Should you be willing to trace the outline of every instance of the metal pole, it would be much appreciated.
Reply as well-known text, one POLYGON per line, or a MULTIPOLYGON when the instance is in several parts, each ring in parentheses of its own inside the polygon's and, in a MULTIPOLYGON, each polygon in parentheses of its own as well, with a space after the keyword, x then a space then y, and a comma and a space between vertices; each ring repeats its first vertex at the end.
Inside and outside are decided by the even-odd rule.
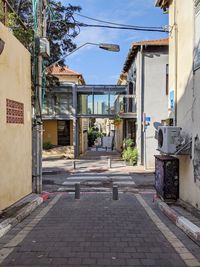
POLYGON ((76 183, 75 186, 75 199, 80 199, 80 183, 76 183))
POLYGON ((111 158, 108 158, 108 167, 110 170, 111 166, 111 158))
POLYGON ((35 34, 35 71, 36 69, 35 78, 35 102, 34 104, 35 110, 33 128, 33 175, 35 182, 36 188, 34 189, 36 193, 42 193, 42 78, 43 74, 42 67, 43 58, 40 52, 40 38, 46 35, 46 19, 45 12, 43 15, 43 11, 46 10, 46 0, 38 1, 37 16, 37 22, 38 20, 37 28, 35 34))
POLYGON ((73 165, 72 166, 74 170, 76 167, 76 163, 74 159, 72 162, 73 165))
POLYGON ((117 185, 113 185, 113 200, 118 200, 118 186, 117 185))

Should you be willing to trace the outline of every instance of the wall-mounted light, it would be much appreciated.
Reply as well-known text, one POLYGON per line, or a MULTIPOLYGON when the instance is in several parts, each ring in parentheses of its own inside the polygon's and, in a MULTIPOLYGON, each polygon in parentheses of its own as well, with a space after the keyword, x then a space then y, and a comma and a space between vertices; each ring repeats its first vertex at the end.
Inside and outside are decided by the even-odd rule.
POLYGON ((2 52, 3 52, 5 43, 0 37, 0 56, 2 52))

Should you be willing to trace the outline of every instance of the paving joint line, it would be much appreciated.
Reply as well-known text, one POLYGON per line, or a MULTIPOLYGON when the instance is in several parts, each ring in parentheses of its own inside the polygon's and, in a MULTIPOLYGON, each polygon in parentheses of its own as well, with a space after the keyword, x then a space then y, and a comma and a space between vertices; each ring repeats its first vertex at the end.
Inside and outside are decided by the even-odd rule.
POLYGON ((54 199, 43 209, 40 212, 27 226, 23 229, 13 238, 6 244, 4 245, 2 249, 0 249, 0 264, 4 261, 15 248, 18 244, 22 242, 24 239, 40 221, 49 211, 57 202, 61 197, 62 195, 60 194, 58 195, 56 195, 54 199))
POLYGON ((169 242, 173 247, 188 267, 200 267, 200 263, 197 259, 184 245, 175 235, 160 219, 146 202, 141 195, 137 194, 135 194, 137 199, 139 202, 143 207, 151 219, 157 227, 162 233, 169 242))

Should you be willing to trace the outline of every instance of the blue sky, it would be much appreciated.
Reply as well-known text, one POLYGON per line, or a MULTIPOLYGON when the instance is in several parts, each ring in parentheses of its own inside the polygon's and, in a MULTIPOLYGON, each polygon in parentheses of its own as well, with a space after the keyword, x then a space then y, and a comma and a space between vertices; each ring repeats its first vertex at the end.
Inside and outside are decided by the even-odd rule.
MULTIPOLYGON (((118 78, 121 72, 130 47, 132 42, 136 41, 152 39, 166 38, 167 34, 163 33, 147 32, 128 30, 106 29, 102 28, 83 28, 82 26, 80 34, 75 38, 75 43, 79 46, 87 42, 102 43, 114 43, 119 44, 121 49, 119 53, 108 52, 100 49, 95 46, 90 46, 84 47, 70 56, 66 58, 66 64, 72 69, 82 74, 87 84, 116 84, 118 78)), ((147 26, 163 26, 168 24, 168 16, 162 13, 160 9, 155 7, 155 0, 85 0, 71 0, 71 2, 63 0, 64 4, 78 5, 82 7, 80 14, 98 19, 125 24, 147 26)), ((96 24, 96 22, 77 16, 76 17, 77 20, 85 23, 96 24)))

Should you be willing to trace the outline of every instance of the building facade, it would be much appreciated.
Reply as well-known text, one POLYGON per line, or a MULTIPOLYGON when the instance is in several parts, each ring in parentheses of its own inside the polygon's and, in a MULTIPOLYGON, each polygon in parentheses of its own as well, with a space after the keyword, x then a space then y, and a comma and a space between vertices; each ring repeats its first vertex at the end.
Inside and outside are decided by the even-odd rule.
MULTIPOLYGON (((43 143, 49 143, 55 146, 60 146, 64 147, 66 153, 69 158, 74 158, 74 141, 75 129, 74 125, 75 115, 75 109, 73 101, 73 96, 75 89, 75 85, 84 85, 85 83, 83 76, 75 71, 71 70, 67 67, 62 67, 57 65, 52 67, 48 74, 50 74, 58 79, 59 83, 59 86, 52 88, 45 94, 43 110, 43 143)), ((79 125, 79 150, 80 154, 85 152, 87 149, 87 133, 88 119, 81 119, 77 122, 79 125)), ((86 105, 83 98, 82 105, 86 105)))
POLYGON ((0 40, 4 42, 4 48, 0 56, 0 137, 1 140, 0 145, 0 211, 6 208, 32 192, 32 153, 31 149, 32 139, 31 128, 32 124, 31 113, 31 60, 30 53, 25 48, 13 35, 7 27, 0 23, 0 40))
POLYGON ((199 110, 200 102, 200 92, 199 88, 200 82, 200 0, 157 0, 155 5, 169 12, 169 103, 168 107, 169 117, 173 119, 174 125, 181 127, 183 132, 192 140, 192 151, 191 155, 178 155, 180 163, 180 198, 185 201, 200 209, 200 114, 199 110))
POLYGON ((130 109, 135 105, 136 115, 135 119, 130 119, 126 121, 125 136, 133 139, 138 150, 139 156, 138 164, 142 165, 146 168, 154 168, 155 164, 154 155, 158 153, 156 149, 157 147, 157 142, 155 139, 155 132, 154 123, 160 121, 164 118, 167 118, 168 85, 168 39, 162 39, 158 40, 152 40, 133 43, 130 49, 124 64, 123 71, 118 82, 119 83, 124 84, 126 79, 127 87, 127 92, 129 96, 128 105, 130 109))

